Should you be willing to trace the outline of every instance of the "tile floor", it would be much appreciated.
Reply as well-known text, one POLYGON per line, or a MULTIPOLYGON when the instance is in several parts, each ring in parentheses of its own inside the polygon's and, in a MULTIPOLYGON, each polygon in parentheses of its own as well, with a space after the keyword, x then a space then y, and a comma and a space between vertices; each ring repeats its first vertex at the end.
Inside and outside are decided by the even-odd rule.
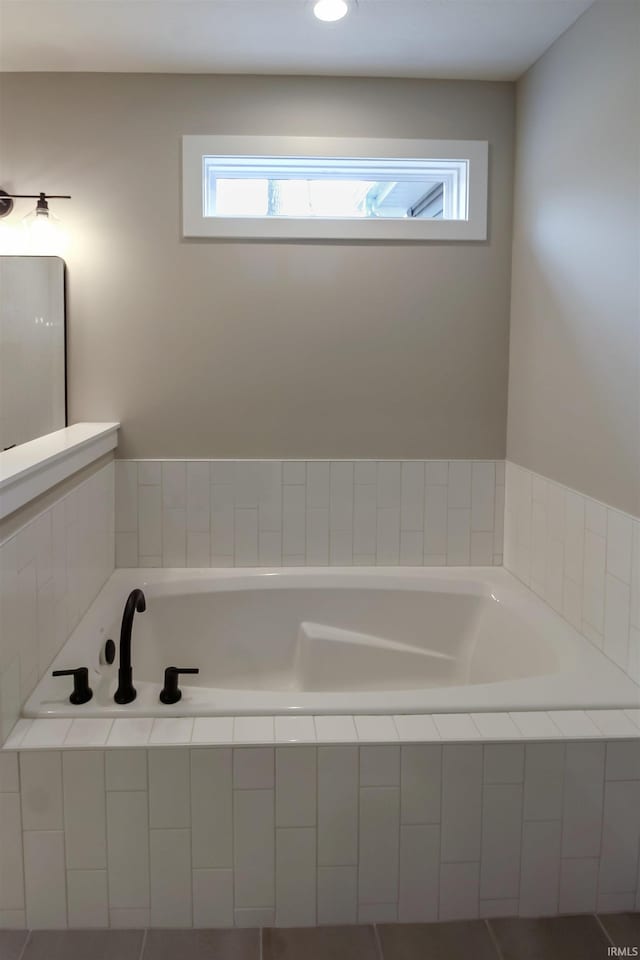
POLYGON ((376 926, 329 927, 296 929, 226 930, 74 931, 0 931, 0 960, 471 960, 605 960, 611 946, 640 949, 640 913, 616 915, 494 920, 428 924, 383 924, 376 926))

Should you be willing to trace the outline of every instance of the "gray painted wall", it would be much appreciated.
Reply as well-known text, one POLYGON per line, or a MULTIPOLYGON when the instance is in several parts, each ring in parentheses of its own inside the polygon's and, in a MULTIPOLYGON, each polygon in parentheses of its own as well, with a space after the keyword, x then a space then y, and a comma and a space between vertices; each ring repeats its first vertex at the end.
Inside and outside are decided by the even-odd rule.
POLYGON ((67 224, 73 243, 67 257, 69 272, 70 415, 72 420, 120 420, 123 425, 120 457, 247 457, 502 458, 505 452, 514 112, 514 85, 506 83, 157 75, 6 74, 0 78, 2 123, 0 164, 4 189, 72 193, 73 199, 54 208, 67 224), (185 133, 222 133, 486 139, 490 142, 489 242, 444 244, 230 243, 181 239, 180 137, 185 133))
POLYGON ((640 260, 640 3, 611 1, 596 3, 556 42, 518 84, 508 435, 507 454, 515 462, 631 513, 640 516, 640 299, 638 283, 640 260))

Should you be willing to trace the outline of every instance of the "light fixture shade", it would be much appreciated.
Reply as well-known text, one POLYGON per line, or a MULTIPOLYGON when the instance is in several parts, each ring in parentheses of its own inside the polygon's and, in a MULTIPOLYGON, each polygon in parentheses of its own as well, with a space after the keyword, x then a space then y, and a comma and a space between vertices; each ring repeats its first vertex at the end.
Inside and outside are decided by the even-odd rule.
POLYGON ((317 0, 314 6, 314 13, 317 18, 325 22, 334 22, 343 18, 348 13, 348 5, 346 0, 317 0))
POLYGON ((44 256, 63 255, 66 245, 66 236, 60 220, 50 210, 41 208, 40 201, 36 208, 23 218, 22 223, 25 234, 25 244, 27 254, 44 256))

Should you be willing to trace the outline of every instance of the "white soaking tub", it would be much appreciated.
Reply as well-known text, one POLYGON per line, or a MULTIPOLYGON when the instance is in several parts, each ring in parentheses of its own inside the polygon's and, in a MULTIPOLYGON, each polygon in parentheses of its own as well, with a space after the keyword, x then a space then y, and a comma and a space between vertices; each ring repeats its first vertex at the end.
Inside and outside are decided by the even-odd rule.
POLYGON ((88 666, 94 698, 80 707, 69 704, 70 678, 45 676, 25 705, 24 716, 158 716, 311 713, 369 714, 490 711, 638 706, 639 688, 605 656, 502 568, 354 568, 240 569, 199 570, 119 570, 113 574, 52 665, 51 670, 88 666), (133 679, 138 698, 124 707, 113 703, 118 659, 109 667, 100 661, 108 637, 118 645, 123 608, 131 589, 141 587, 146 595, 146 612, 135 614, 132 637, 133 679), (199 667, 200 675, 180 677, 183 699, 169 707, 158 701, 166 666, 199 667))

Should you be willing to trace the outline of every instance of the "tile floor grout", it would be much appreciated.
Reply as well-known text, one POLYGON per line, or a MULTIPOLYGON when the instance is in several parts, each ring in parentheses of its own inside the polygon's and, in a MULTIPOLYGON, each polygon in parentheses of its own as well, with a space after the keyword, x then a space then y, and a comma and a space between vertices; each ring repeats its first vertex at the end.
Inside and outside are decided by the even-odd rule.
POLYGON ((595 913, 593 916, 595 917, 596 921, 601 929, 606 938, 609 942, 611 946, 615 946, 614 942, 602 920, 601 919, 599 914, 595 913))
POLYGON ((26 952, 27 947, 30 941, 32 931, 28 930, 22 949, 19 955, 18 960, 23 960, 26 952))
POLYGON ((379 960, 384 960, 384 956, 381 939, 379 933, 378 924, 374 922, 373 927, 374 937, 376 942, 379 958, 379 960))
POLYGON ((504 960, 504 956, 499 941, 495 932, 492 926, 489 918, 484 918, 484 922, 489 935, 494 947, 498 960, 504 960))

